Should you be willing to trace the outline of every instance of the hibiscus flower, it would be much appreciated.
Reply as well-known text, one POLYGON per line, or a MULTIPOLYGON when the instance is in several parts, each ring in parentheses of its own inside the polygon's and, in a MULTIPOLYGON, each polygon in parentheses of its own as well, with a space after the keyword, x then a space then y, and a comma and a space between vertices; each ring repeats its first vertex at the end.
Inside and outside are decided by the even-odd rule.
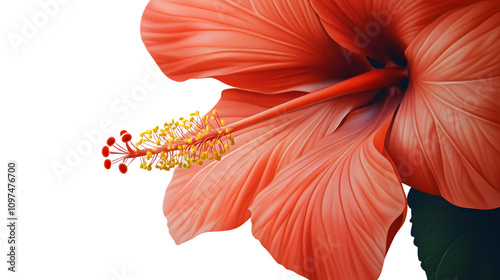
POLYGON ((204 232, 234 229, 251 218, 254 235, 280 264, 310 279, 377 279, 390 243, 405 219, 407 204, 402 182, 427 193, 441 196, 457 206, 480 209, 492 209, 500 206, 500 100, 498 96, 500 77, 500 3, 496 1, 356 1, 292 0, 288 1, 260 0, 151 0, 142 19, 142 37, 148 50, 166 75, 178 82, 193 78, 215 78, 235 88, 224 91, 214 111, 202 117, 195 113, 189 118, 172 121, 143 133, 139 141, 132 145, 130 133, 122 132, 123 148, 111 137, 102 153, 107 157, 111 145, 121 157, 112 162, 106 159, 105 168, 119 162, 121 172, 126 172, 128 163, 135 158, 141 158, 141 167, 148 170, 153 166, 166 170, 179 165, 165 193, 164 210, 171 235, 178 244, 204 232))

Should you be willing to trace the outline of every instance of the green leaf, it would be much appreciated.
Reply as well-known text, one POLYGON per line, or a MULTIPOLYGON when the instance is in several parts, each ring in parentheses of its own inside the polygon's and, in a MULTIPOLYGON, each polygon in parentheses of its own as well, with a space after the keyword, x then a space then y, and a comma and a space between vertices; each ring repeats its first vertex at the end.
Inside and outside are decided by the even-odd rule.
POLYGON ((500 280, 500 208, 489 210, 480 210, 461 208, 453 205, 441 197, 427 194, 411 188, 408 197, 408 203, 411 209, 412 234, 415 244, 418 248, 418 255, 422 267, 425 271, 429 280, 500 280))

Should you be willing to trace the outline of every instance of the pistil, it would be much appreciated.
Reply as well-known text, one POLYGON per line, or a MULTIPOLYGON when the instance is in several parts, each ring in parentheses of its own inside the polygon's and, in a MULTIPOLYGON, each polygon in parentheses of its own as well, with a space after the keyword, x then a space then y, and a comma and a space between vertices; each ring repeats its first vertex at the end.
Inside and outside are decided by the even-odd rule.
POLYGON ((156 127, 151 130, 147 130, 140 135, 141 139, 134 144, 131 135, 125 131, 120 132, 121 139, 125 147, 118 144, 113 137, 109 138, 101 153, 107 158, 110 154, 121 156, 114 160, 106 159, 104 165, 106 169, 110 169, 111 165, 119 163, 119 170, 123 173, 127 172, 129 164, 136 158, 140 158, 142 169, 151 170, 153 165, 158 169, 167 171, 174 167, 191 168, 192 164, 202 165, 205 160, 221 160, 222 155, 229 151, 231 145, 236 142, 230 134, 253 125, 273 118, 284 113, 307 107, 317 103, 350 94, 381 89, 397 85, 404 79, 408 78, 407 70, 403 68, 387 67, 386 68, 373 70, 316 91, 304 95, 232 124, 227 124, 220 119, 216 109, 211 114, 201 117, 198 112, 193 113, 188 119, 180 118, 178 122, 174 120, 165 124, 163 128, 156 127), (110 147, 115 149, 110 152, 110 147))

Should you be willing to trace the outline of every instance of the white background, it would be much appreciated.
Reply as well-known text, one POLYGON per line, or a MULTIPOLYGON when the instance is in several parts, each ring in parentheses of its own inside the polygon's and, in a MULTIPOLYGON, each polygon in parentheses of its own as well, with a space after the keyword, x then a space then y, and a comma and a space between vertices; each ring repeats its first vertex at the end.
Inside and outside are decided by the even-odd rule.
MULTIPOLYGON (((252 236, 250 222, 234 231, 204 234, 180 246, 176 246, 168 233, 162 210, 163 194, 172 174, 165 172, 147 172, 132 167, 126 176, 116 170, 104 170, 100 150, 107 136, 116 136, 121 129, 128 129, 133 135, 173 118, 185 116, 196 109, 206 113, 217 101, 221 91, 225 86, 213 80, 203 80, 175 83, 162 76, 141 42, 139 31, 141 14, 148 1, 88 0, 70 0, 62 1, 2 0, 0 6, 0 73, 1 113, 0 162, 4 172, 0 201, 1 224, 0 231, 0 279, 96 279, 117 280, 192 279, 232 279, 297 280, 302 278, 278 265, 252 236), (8 159, 17 160, 19 167, 18 178, 18 274, 7 272, 6 181, 8 159), (40 3, 57 3, 45 10, 40 3)), ((393 242, 380 279, 425 279, 410 232, 408 220, 393 242)))

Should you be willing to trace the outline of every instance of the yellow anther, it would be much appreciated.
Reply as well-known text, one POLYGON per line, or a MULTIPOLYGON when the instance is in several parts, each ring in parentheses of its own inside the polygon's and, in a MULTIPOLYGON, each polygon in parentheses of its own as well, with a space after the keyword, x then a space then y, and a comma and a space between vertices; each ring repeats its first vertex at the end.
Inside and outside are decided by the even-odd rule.
POLYGON ((146 152, 146 155, 142 157, 140 166, 142 169, 151 170, 152 165, 155 169, 166 170, 177 167, 185 168, 189 169, 194 163, 202 165, 205 160, 221 160, 221 156, 230 150, 230 146, 235 144, 234 139, 230 135, 231 129, 226 127, 226 121, 219 119, 218 112, 214 109, 211 113, 204 116, 200 116, 198 111, 190 114, 190 117, 186 118, 182 117, 166 122, 162 128, 156 127, 147 130, 141 133, 141 137, 136 144, 138 150, 146 152), (210 133, 216 130, 218 134, 210 133))
POLYGON ((219 151, 215 151, 214 153, 213 151, 214 158, 219 161, 220 159, 221 161, 221 158, 219 154, 219 151))

